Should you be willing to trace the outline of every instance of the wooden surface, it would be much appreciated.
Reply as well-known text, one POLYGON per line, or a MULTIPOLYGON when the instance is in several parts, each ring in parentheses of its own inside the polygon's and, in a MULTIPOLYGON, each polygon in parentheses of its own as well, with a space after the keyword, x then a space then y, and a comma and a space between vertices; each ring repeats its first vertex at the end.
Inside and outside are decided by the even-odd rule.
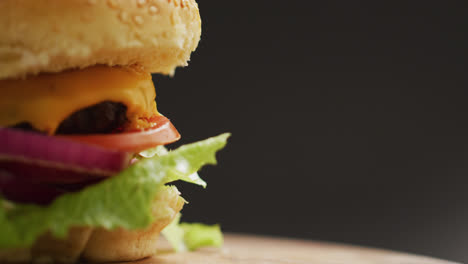
POLYGON ((247 264, 375 264, 455 264, 453 262, 396 252, 343 245, 296 240, 248 236, 228 234, 225 238, 225 246, 221 249, 206 248, 195 252, 180 253, 176 254, 167 252, 150 259, 139 261, 138 264, 247 264))

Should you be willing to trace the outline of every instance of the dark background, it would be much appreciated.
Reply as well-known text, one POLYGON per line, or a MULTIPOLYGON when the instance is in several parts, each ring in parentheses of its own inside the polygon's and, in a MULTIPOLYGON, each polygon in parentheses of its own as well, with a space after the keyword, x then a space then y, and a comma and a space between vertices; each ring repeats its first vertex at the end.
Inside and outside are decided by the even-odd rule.
POLYGON ((203 168, 201 175, 209 182, 207 190, 182 184, 180 188, 190 203, 184 210, 184 220, 221 224, 225 231, 293 237, 349 243, 405 251, 468 263, 468 114, 467 63, 468 37, 467 8, 459 2, 451 1, 397 3, 390 1, 375 1, 371 3, 359 1, 218 1, 198 0, 203 22, 203 36, 188 68, 178 69, 175 78, 155 76, 159 110, 171 119, 182 134, 182 144, 230 131, 233 135, 226 149, 218 154, 219 166, 203 168))

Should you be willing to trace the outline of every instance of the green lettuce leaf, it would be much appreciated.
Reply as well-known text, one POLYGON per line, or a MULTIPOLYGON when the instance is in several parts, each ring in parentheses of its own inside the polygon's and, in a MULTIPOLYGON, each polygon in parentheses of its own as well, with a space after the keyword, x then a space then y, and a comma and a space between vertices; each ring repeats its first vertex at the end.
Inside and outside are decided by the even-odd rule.
POLYGON ((199 223, 180 223, 180 214, 174 219, 170 225, 163 229, 162 233, 177 253, 188 250, 195 250, 200 247, 207 246, 220 247, 223 243, 223 236, 219 225, 207 225, 199 223))
POLYGON ((169 152, 164 146, 158 146, 153 148, 152 148, 142 151, 141 152, 137 154, 137 158, 141 159, 142 158, 146 158, 159 157, 165 155, 169 152))
MULTIPOLYGON (((35 205, 14 203, 5 200, 0 197, 0 248, 26 247, 31 245, 42 234, 48 231, 58 237, 65 237, 69 228, 73 226, 88 226, 112 229, 120 227, 130 230, 145 228, 155 221, 152 212, 152 203, 158 192, 167 191, 168 187, 164 185, 177 180, 184 181, 205 186, 206 184, 195 173, 205 164, 216 164, 215 152, 225 147, 229 134, 226 133, 203 141, 182 146, 175 150, 150 158, 141 160, 117 175, 98 184, 86 188, 79 192, 62 195, 49 205, 44 207, 35 205)), ((155 218, 166 216, 163 207, 155 218)))
MULTIPOLYGON (((139 160, 146 158, 160 157, 170 152, 163 146, 157 146, 157 147, 149 149, 148 149, 137 154, 136 157, 139 160)), ((197 172, 192 173, 194 174, 189 175, 190 181, 191 182, 202 186, 205 188, 207 184, 200 178, 197 172)))
POLYGON ((170 244, 175 251, 178 252, 187 251, 187 247, 184 240, 184 235, 185 235, 184 231, 180 226, 180 220, 181 214, 179 213, 175 219, 167 226, 162 230, 162 234, 170 244))
POLYGON ((219 225, 207 225, 199 223, 184 223, 184 222, 180 224, 184 232, 184 240, 189 250, 194 250, 200 247, 207 246, 213 246, 218 247, 222 246, 223 242, 223 238, 221 230, 219 225))

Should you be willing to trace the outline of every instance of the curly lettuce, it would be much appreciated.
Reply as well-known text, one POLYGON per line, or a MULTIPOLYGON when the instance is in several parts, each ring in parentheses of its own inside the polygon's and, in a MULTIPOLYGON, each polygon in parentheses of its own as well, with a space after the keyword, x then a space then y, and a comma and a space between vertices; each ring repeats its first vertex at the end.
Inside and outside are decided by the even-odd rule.
POLYGON ((207 246, 220 247, 223 243, 223 236, 219 225, 207 225, 199 223, 180 223, 181 214, 177 214, 179 215, 173 220, 173 222, 163 229, 162 233, 177 253, 189 250, 194 250, 200 247, 207 246))

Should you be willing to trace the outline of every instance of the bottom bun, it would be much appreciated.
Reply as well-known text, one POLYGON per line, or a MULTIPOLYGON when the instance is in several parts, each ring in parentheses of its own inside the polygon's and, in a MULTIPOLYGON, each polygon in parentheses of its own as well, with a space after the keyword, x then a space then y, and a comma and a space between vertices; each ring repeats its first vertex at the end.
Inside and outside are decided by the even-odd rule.
POLYGON ((32 247, 23 249, 12 249, 4 250, 0 249, 0 263, 74 263, 81 259, 87 262, 95 263, 132 261, 155 255, 157 251, 156 246, 160 232, 174 219, 182 208, 185 202, 175 187, 171 186, 165 188, 157 194, 153 203, 153 214, 156 220, 148 228, 141 230, 133 230, 129 231, 124 229, 106 230, 102 228, 80 227, 74 227, 70 229, 65 239, 58 239, 48 233, 44 234, 36 241, 32 247))
POLYGON ((0 249, 0 263, 27 263, 31 261, 31 251, 28 247, 27 249, 0 249))
POLYGON ((157 251, 157 242, 161 231, 165 227, 173 220, 182 208, 185 200, 179 196, 178 190, 174 187, 170 187, 156 197, 153 208, 153 214, 158 217, 154 223, 148 228, 144 230, 140 230, 128 231, 120 228, 116 230, 106 230, 101 228, 95 229, 88 241, 82 255, 83 259, 90 262, 105 262, 128 261, 136 260, 155 255, 157 251), (161 212, 155 212, 156 208, 161 211, 161 204, 167 205, 164 211, 165 215, 161 216, 161 212))
POLYGON ((89 238, 92 233, 93 229, 89 227, 74 227, 69 230, 66 239, 58 239, 49 233, 41 236, 35 243, 31 251, 31 257, 34 262, 43 263, 49 263, 53 262, 64 263, 73 263, 77 261, 85 247, 89 238))

